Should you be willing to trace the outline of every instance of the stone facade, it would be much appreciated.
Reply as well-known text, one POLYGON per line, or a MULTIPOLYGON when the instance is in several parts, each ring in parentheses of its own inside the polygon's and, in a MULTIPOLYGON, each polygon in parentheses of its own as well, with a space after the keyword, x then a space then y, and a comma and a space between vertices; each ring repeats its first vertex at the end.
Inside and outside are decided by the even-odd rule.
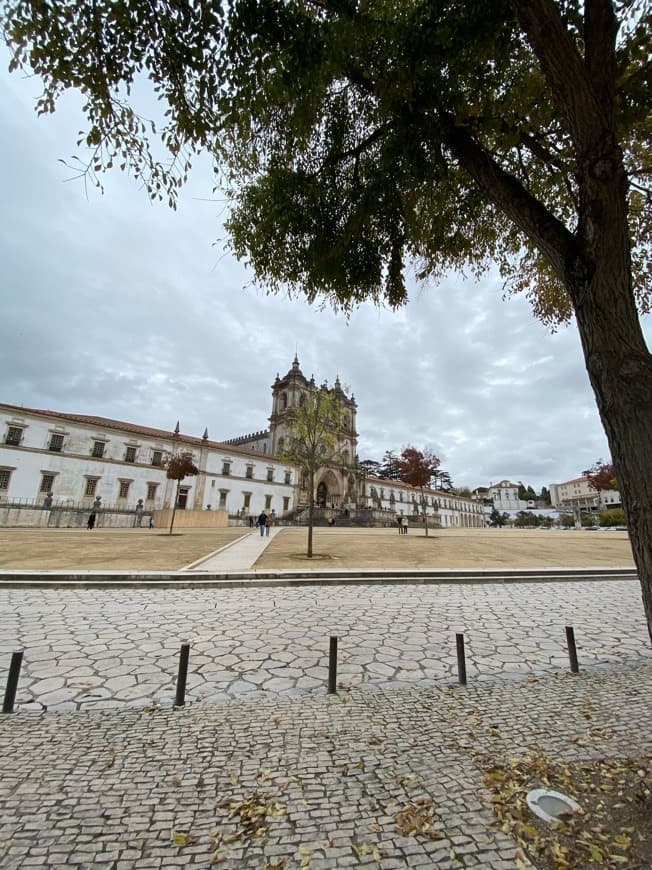
POLYGON ((257 513, 265 507, 280 516, 294 509, 295 473, 271 457, 247 448, 237 448, 209 440, 207 431, 201 439, 181 433, 178 426, 172 431, 159 430, 105 418, 54 412, 0 404, 0 498, 3 502, 40 504, 44 506, 49 493, 55 506, 68 504, 90 509, 98 497, 103 508, 113 507, 136 510, 139 504, 147 511, 169 509, 174 499, 176 482, 167 480, 163 463, 165 456, 181 451, 190 452, 200 470, 197 476, 184 478, 179 488, 179 506, 189 510, 222 510, 231 513, 257 513))
POLYGON ((201 438, 181 433, 178 422, 174 430, 166 431, 101 417, 56 412, 0 403, 0 503, 47 506, 46 498, 57 507, 68 505, 87 510, 99 499, 103 508, 150 512, 170 509, 175 498, 176 482, 167 480, 163 464, 166 456, 183 450, 191 453, 200 473, 181 482, 178 506, 191 512, 218 511, 248 517, 265 509, 282 518, 307 505, 310 497, 296 469, 284 466, 276 457, 288 433, 288 415, 308 394, 325 388, 336 395, 344 409, 345 428, 340 437, 337 461, 326 462, 316 475, 314 497, 318 506, 351 518, 387 515, 429 516, 434 526, 484 526, 482 506, 447 492, 424 488, 423 494, 401 482, 366 478, 357 458, 357 404, 353 395, 348 396, 337 377, 333 388, 304 377, 296 355, 289 371, 272 384, 272 407, 268 428, 222 442, 210 440, 206 430, 201 438))

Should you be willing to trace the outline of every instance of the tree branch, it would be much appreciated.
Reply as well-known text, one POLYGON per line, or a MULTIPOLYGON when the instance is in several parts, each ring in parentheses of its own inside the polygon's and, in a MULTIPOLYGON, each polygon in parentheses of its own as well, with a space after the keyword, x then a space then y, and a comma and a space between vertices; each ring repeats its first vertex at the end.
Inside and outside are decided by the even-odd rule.
POLYGON ((577 242, 574 236, 542 203, 526 190, 516 178, 505 171, 473 138, 466 130, 454 124, 450 116, 445 122, 444 135, 448 146, 455 157, 497 207, 505 213, 536 246, 552 266, 560 277, 565 278, 567 274, 567 266, 576 259, 577 251, 577 242))
MULTIPOLYGON (((609 130, 613 130, 613 112, 602 102, 591 81, 591 70, 579 53, 573 37, 561 17, 558 4, 551 0, 511 0, 518 21, 539 62, 557 107, 567 122, 568 129, 576 145, 583 150, 595 144, 596 137, 604 137, 606 120, 609 130)), ((612 34, 601 31, 604 15, 599 15, 599 8, 605 4, 610 5, 609 0, 586 0, 587 6, 594 5, 594 17, 590 25, 592 63, 598 63, 600 58, 609 59, 609 43, 613 54, 612 34)), ((605 60, 608 71, 610 67, 609 61, 605 60)))

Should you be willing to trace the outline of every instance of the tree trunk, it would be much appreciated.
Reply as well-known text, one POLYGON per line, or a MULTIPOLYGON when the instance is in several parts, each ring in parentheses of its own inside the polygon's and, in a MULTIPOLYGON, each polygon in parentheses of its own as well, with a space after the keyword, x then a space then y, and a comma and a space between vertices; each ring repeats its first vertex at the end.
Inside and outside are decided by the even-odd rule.
POLYGON ((177 482, 173 507, 169 532, 170 535, 172 535, 173 526, 178 502, 179 491, 180 485, 180 478, 177 482))
POLYGON ((632 295, 627 257, 614 258, 614 252, 607 250, 606 257, 601 257, 592 279, 580 289, 575 287, 577 321, 587 369, 611 452, 628 526, 635 561, 638 571, 649 634, 652 642, 652 357, 647 349, 632 295))
POLYGON ((314 472, 311 471, 309 475, 309 497, 308 520, 308 536, 307 557, 312 559, 313 553, 313 533, 314 511, 314 472))
POLYGON ((420 491, 421 493, 421 500, 424 518, 425 528, 425 536, 428 537, 428 520, 427 509, 426 505, 423 490, 423 486, 420 491))

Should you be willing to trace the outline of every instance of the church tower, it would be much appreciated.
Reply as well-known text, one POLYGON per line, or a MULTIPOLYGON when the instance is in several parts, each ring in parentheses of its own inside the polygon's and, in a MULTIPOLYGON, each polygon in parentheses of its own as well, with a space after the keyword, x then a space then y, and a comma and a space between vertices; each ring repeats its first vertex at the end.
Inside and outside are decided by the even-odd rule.
MULTIPOLYGON (((341 440, 341 451, 342 461, 336 464, 332 463, 320 470, 317 476, 315 496, 318 504, 339 507, 356 502, 357 478, 357 437, 356 424, 357 406, 354 396, 348 397, 342 388, 338 375, 333 387, 329 388, 325 383, 318 387, 313 376, 308 380, 301 370, 296 353, 291 368, 283 378, 277 376, 272 388, 272 412, 270 417, 269 436, 270 451, 274 456, 282 449, 287 436, 288 412, 301 403, 303 398, 321 389, 327 389, 339 399, 344 410, 344 421, 345 425, 341 440)), ((307 501, 307 493, 300 493, 300 501, 307 501)))

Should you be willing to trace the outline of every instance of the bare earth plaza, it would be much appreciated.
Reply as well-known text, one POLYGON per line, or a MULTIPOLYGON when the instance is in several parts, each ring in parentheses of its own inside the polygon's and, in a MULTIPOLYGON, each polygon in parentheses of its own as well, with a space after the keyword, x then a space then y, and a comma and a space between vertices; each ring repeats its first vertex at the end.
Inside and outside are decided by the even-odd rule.
POLYGON ((626 532, 465 529, 398 535, 395 529, 315 529, 315 562, 306 570, 304 528, 274 528, 269 539, 241 527, 166 534, 154 529, 3 530, 0 540, 0 653, 4 668, 15 649, 25 650, 13 714, 1 717, 0 867, 151 868, 189 865, 262 868, 401 867, 645 867, 651 858, 648 828, 639 821, 650 810, 650 713, 652 657, 626 532), (540 784, 574 797, 586 815, 577 823, 600 834, 552 835, 526 808, 523 795, 540 784), (183 706, 176 706, 180 647, 187 642, 190 652, 183 706), (336 693, 328 694, 330 637, 338 637, 336 693), (570 672, 565 630, 570 624, 576 635, 579 673, 570 672), (466 684, 461 684, 455 640, 464 635, 466 684), (617 789, 626 796, 610 802, 607 822, 604 801, 617 789))

